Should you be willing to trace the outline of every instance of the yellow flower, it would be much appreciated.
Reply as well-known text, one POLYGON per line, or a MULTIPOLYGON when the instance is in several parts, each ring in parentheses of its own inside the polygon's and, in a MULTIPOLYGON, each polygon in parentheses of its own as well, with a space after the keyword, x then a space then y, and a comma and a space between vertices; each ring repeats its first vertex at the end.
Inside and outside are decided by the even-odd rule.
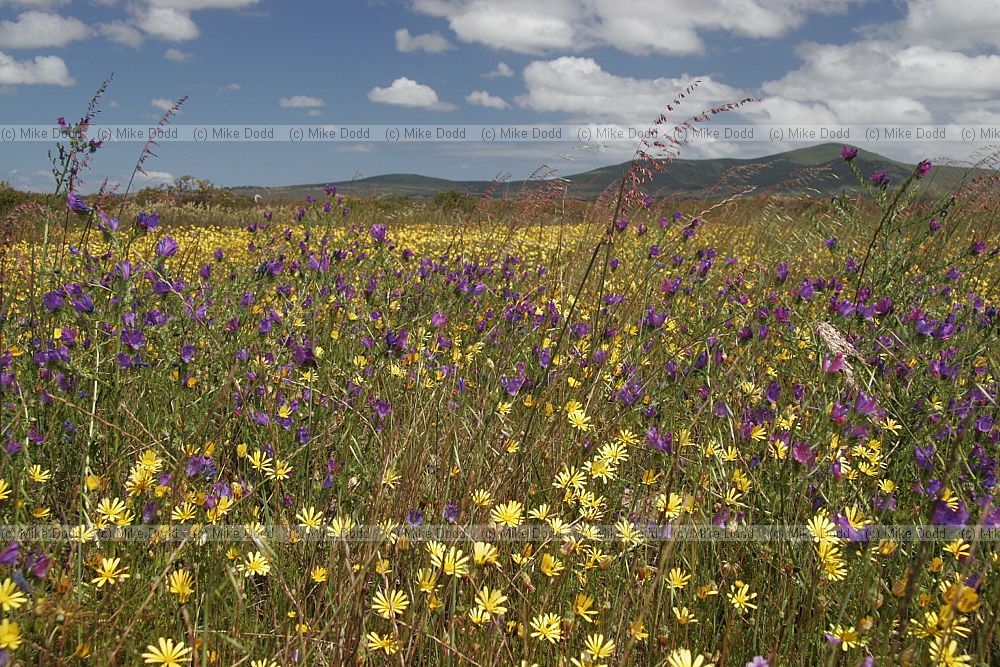
POLYGON ((581 410, 575 410, 567 413, 568 420, 572 427, 580 431, 585 432, 589 431, 591 426, 590 423, 590 418, 581 410))
POLYGON ((530 636, 537 639, 557 643, 562 639, 561 617, 557 614, 551 613, 544 613, 533 618, 530 624, 532 629, 530 636))
POLYGON ((324 512, 315 510, 315 508, 310 506, 311 507, 302 509, 297 513, 295 518, 299 523, 300 526, 312 529, 319 528, 323 523, 324 512))
POLYGON ((675 649, 669 656, 667 663, 668 667, 714 667, 714 663, 707 662, 703 655, 699 654, 695 656, 689 649, 685 648, 675 649))
POLYGON ((460 578, 469 574, 469 570, 468 565, 469 557, 464 555, 462 550, 451 547, 444 558, 441 568, 445 574, 460 578))
POLYGON ((728 593, 728 598, 735 609, 741 613, 747 609, 755 609, 758 607, 750 602, 757 597, 757 593, 750 593, 748 585, 738 579, 734 582, 733 589, 728 593))
POLYGON ((372 609, 374 610, 385 619, 390 619, 394 618, 406 610, 410 603, 408 597, 404 592, 397 590, 392 590, 387 593, 379 589, 374 596, 372 602, 372 609))
POLYGON ((148 645, 145 653, 141 654, 146 664, 156 664, 165 667, 178 667, 182 663, 191 662, 191 657, 187 654, 191 653, 192 649, 186 646, 181 642, 174 643, 173 639, 166 639, 162 637, 158 639, 158 646, 148 645))
POLYGON ((491 620, 491 615, 479 607, 469 608, 468 614, 469 618, 475 625, 480 626, 484 625, 491 620))
POLYGON ((888 431, 894 434, 894 435, 898 435, 901 428, 900 424, 887 416, 883 421, 881 425, 883 429, 888 431))
POLYGON ((92 579, 92 583, 96 583, 98 588, 102 587, 106 584, 113 585, 131 576, 126 571, 128 567, 123 567, 119 570, 120 558, 114 558, 110 559, 101 557, 101 565, 96 568, 98 576, 92 579))
POLYGON ((172 510, 171 519, 182 523, 194 519, 197 513, 197 508, 189 502, 185 501, 172 510))
POLYGON ((679 608, 675 606, 672 609, 674 615, 678 623, 682 625, 685 625, 697 623, 697 619, 694 614, 691 613, 686 606, 679 608))
POLYGON ((679 590, 684 589, 690 580, 692 575, 683 573, 685 572, 679 567, 674 567, 669 571, 667 581, 668 586, 672 589, 679 590))
POLYGON ((606 641, 603 634, 592 634, 587 636, 585 643, 586 651, 595 659, 610 657, 616 648, 616 644, 611 638, 606 641))
POLYGON ((807 528, 812 536, 814 542, 820 543, 825 542, 837 543, 838 541, 836 526, 825 513, 819 513, 807 522, 807 528))
POLYGON ((20 635, 20 629, 18 624, 11 622, 5 618, 0 621, 0 649, 8 649, 12 651, 17 649, 20 645, 22 641, 20 635))
POLYGON ((10 578, 6 578, 0 585, 0 606, 4 612, 18 608, 27 602, 27 598, 24 594, 10 578))
POLYGON ((323 567, 317 566, 312 569, 310 576, 314 583, 320 584, 327 581, 328 577, 328 570, 323 567))
POLYGON ((598 614, 597 610, 593 608, 594 600, 592 597, 582 593, 576 595, 573 605, 573 612, 582 618, 587 622, 594 622, 595 618, 598 614))
POLYGON ((488 565, 493 565, 500 568, 498 560, 499 552, 495 546, 491 544, 483 542, 475 542, 473 546, 473 558, 476 565, 482 567, 488 565))
POLYGON ((560 560, 545 552, 542 557, 540 565, 540 571, 548 577, 554 577, 561 573, 564 569, 564 566, 560 560))
POLYGON ((517 501, 511 501, 504 504, 499 504, 491 511, 491 521, 496 524, 511 527, 519 526, 523 521, 523 507, 521 503, 517 501))
POLYGON ((193 580, 191 574, 183 569, 172 572, 168 581, 170 592, 178 596, 178 600, 180 604, 185 604, 194 591, 193 586, 193 580))
POLYGON ((942 667, 954 667, 972 664, 972 657, 967 654, 962 654, 958 648, 956 640, 945 637, 936 637, 932 642, 930 646, 930 658, 935 661, 937 666, 942 667))
POLYGON ((28 473, 32 481, 36 483, 43 484, 51 479, 51 471, 42 469, 40 465, 36 464, 29 467, 28 473))
POLYGON ((0 478, 0 501, 3 501, 10 497, 12 491, 8 483, 4 480, 0 478))
POLYGON ((949 543, 944 547, 945 551, 949 553, 957 560, 968 557, 971 552, 971 545, 960 538, 959 538, 949 543))
POLYGON ((259 552, 249 552, 239 567, 245 577, 258 576, 267 576, 270 570, 270 562, 268 558, 259 552))
POLYGON ((421 592, 426 593, 433 593, 437 585, 438 575, 438 571, 428 568, 421 568, 418 572, 418 586, 421 592))
POLYGON ((392 655, 398 652, 400 648, 399 642, 391 634, 380 635, 374 632, 369 632, 366 636, 366 643, 368 650, 373 651, 381 650, 387 655, 392 655))
POLYGON ((507 608, 502 604, 509 599, 498 589, 491 589, 485 585, 476 595, 475 600, 476 606, 491 615, 502 615, 507 612, 507 608))
POLYGON ((860 638, 860 634, 856 630, 854 626, 846 627, 837 624, 826 633, 838 641, 843 652, 859 646, 864 646, 865 642, 860 638))
POLYGON ((492 497, 490 493, 484 489, 476 489, 472 495, 472 501, 475 505, 483 507, 492 503, 492 497))

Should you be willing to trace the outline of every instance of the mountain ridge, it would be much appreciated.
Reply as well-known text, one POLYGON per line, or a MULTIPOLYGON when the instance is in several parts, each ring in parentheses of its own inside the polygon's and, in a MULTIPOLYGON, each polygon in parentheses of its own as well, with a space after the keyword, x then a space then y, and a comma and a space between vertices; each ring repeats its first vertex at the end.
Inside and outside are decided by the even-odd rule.
MULTIPOLYGON (((728 197, 751 188, 750 194, 800 195, 808 193, 829 195, 858 188, 840 154, 841 144, 826 143, 756 158, 677 159, 668 164, 664 173, 657 174, 643 186, 643 191, 655 197, 714 199, 728 197)), ((442 192, 455 191, 474 197, 492 189, 497 196, 516 193, 527 184, 541 181, 514 181, 454 180, 414 174, 392 173, 363 178, 346 183, 336 183, 339 193, 363 197, 385 196, 427 200, 442 192)), ((625 162, 560 177, 567 185, 567 196, 582 199, 596 199, 607 187, 617 184, 631 163, 625 162)), ((260 195, 268 199, 291 200, 322 192, 325 183, 277 186, 240 186, 229 188, 238 194, 246 196, 260 195)), ((856 159, 865 174, 884 169, 890 180, 890 185, 900 183, 911 175, 915 167, 860 148, 856 159)), ((934 167, 927 180, 931 188, 946 190, 956 185, 969 169, 951 166, 934 167)))

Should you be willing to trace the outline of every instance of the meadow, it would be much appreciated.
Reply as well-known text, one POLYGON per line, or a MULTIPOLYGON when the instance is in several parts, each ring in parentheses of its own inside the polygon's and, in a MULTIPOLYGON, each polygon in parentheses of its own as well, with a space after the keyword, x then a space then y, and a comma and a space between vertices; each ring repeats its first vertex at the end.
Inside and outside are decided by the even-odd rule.
MULTIPOLYGON (((997 181, 972 177, 943 198, 924 193, 934 165, 922 162, 904 183, 888 183, 845 147, 840 165, 858 190, 833 199, 753 198, 659 203, 624 185, 596 203, 569 201, 542 187, 510 201, 482 200, 462 209, 344 199, 332 185, 293 205, 142 207, 119 198, 78 196, 64 178, 56 207, 22 204, 6 214, 0 240, 0 524, 0 665, 97 665, 652 665, 672 667, 822 665, 992 665, 1000 663, 997 471, 998 460, 997 181)), ((83 136, 63 152, 64 175, 75 175, 93 152, 83 136)))

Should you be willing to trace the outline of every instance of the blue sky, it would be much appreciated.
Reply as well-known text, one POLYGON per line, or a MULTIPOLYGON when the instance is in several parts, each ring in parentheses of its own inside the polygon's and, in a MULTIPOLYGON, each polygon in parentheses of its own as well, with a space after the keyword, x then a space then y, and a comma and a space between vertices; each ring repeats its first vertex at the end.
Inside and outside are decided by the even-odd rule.
MULTIPOLYGON (((697 78, 704 82, 684 110, 688 113, 750 95, 763 100, 726 120, 756 123, 1000 123, 1000 3, 996 0, 611 0, 371 0, 0 0, 0 124, 51 124, 57 116, 77 119, 102 79, 114 73, 98 122, 113 124, 154 123, 171 99, 190 98, 175 122, 187 124, 364 124, 646 122, 685 84, 697 78)), ((583 151, 570 144, 373 144, 164 144, 147 167, 151 185, 188 173, 224 185, 342 182, 356 175, 408 172, 459 179, 489 179, 505 171, 522 178, 543 162, 567 174, 628 158, 630 146, 583 151)), ((38 143, 5 144, 0 152, 0 177, 26 189, 48 188, 46 145, 38 143)), ((126 179, 141 145, 121 142, 101 149, 88 182, 126 179)), ((874 150, 899 159, 968 156, 969 148, 953 144, 881 145, 874 150)), ((773 153, 793 146, 719 143, 689 147, 684 157, 740 157, 773 153)))

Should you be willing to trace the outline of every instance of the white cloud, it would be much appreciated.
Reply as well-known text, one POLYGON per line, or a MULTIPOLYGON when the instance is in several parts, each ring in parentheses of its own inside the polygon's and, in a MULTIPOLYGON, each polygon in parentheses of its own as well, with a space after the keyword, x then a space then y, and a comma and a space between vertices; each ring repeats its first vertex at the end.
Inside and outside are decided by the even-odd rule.
POLYGON ((0 85, 19 85, 44 84, 64 86, 69 86, 75 83, 69 72, 64 60, 56 56, 36 56, 32 59, 18 61, 0 50, 0 85))
POLYGON ((260 0, 150 0, 152 5, 188 12, 210 9, 239 9, 259 4, 260 0))
POLYGON ((124 22, 116 21, 114 22, 98 24, 98 29, 102 36, 111 41, 129 46, 135 48, 141 47, 143 40, 143 35, 135 28, 124 22))
POLYGON ((166 184, 172 183, 176 180, 170 172, 162 171, 147 171, 135 173, 135 182, 140 188, 147 187, 155 187, 166 184))
POLYGON ((670 54, 690 54, 704 51, 700 33, 719 30, 750 38, 775 38, 801 25, 810 12, 830 13, 840 11, 851 3, 865 0, 678 0, 548 0, 545 4, 532 0, 508 0, 502 4, 486 0, 414 0, 414 8, 420 12, 445 19, 460 40, 523 53, 538 54, 554 51, 580 51, 604 45, 636 54, 655 52, 670 54))
POLYGON ((307 115, 311 116, 312 117, 320 117, 324 114, 321 110, 317 109, 309 109, 311 110, 307 111, 307 115))
POLYGON ((1000 48, 1000 8, 995 0, 964 0, 960 3, 950 0, 909 0, 907 14, 898 29, 909 43, 917 43, 962 51, 983 47, 1000 48))
POLYGON ((477 90, 469 94, 465 99, 467 103, 474 105, 497 109, 505 109, 509 107, 508 103, 501 97, 492 95, 486 91, 477 90))
POLYGON ((439 111, 449 111, 457 108, 455 105, 441 101, 433 88, 405 77, 399 77, 389 87, 373 87, 368 94, 368 99, 373 102, 406 107, 421 108, 439 111))
POLYGON ((87 25, 75 18, 68 18, 55 14, 32 10, 20 14, 15 22, 7 20, 0 22, 0 47, 32 49, 64 46, 73 41, 84 39, 90 36, 92 31, 87 25))
POLYGON ((500 61, 495 70, 486 73, 481 76, 488 78, 502 77, 505 78, 514 77, 514 70, 504 62, 500 61))
POLYGON ((165 59, 177 62, 183 62, 189 60, 193 55, 176 48, 168 48, 164 53, 164 57, 165 59))
POLYGON ((230 83, 223 86, 223 89, 229 91, 238 91, 242 89, 241 84, 233 82, 235 83, 230 83))
POLYGON ((166 98, 156 98, 150 101, 151 106, 159 111, 166 112, 170 110, 174 106, 175 102, 173 100, 166 98))
POLYGON ((695 77, 640 79, 615 75, 606 71, 592 58, 566 56, 553 60, 532 62, 523 70, 527 93, 515 99, 522 107, 545 112, 565 112, 585 121, 615 119, 641 124, 651 121, 662 112, 666 103, 696 79, 700 79, 701 83, 691 100, 678 110, 675 119, 679 122, 711 106, 735 101, 747 96, 737 89, 715 81, 710 77, 695 77))
POLYGON ((419 51, 424 51, 430 53, 438 53, 455 48, 446 38, 435 32, 417 35, 411 35, 406 28, 402 28, 395 31, 394 37, 397 51, 405 53, 419 51))
POLYGON ((139 11, 135 24, 149 35, 168 41, 185 41, 197 38, 201 34, 198 28, 188 13, 172 8, 166 7, 152 6, 139 11))
POLYGON ((325 101, 320 98, 303 95, 298 95, 290 97, 283 97, 279 99, 279 106, 286 108, 317 108, 325 106, 325 101))
POLYGON ((896 96, 943 98, 947 99, 964 98, 989 99, 1000 93, 1000 55, 986 55, 972 56, 922 45, 907 46, 887 41, 860 41, 841 45, 819 44, 804 44, 797 50, 804 61, 803 65, 780 79, 763 84, 764 92, 798 100, 861 98, 896 96))
POLYGON ((70 0, 0 0, 0 6, 9 5, 17 7, 27 8, 44 9, 61 6, 69 4, 70 0))

